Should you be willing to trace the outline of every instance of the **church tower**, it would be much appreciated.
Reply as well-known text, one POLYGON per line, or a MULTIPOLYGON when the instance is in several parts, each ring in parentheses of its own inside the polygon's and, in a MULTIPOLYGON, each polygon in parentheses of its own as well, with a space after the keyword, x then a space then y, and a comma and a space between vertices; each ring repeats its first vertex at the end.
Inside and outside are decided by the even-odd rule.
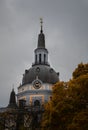
POLYGON ((49 65, 48 62, 48 51, 45 47, 45 35, 43 33, 43 28, 42 30, 43 26, 42 25, 43 23, 41 18, 41 28, 40 33, 38 37, 38 40, 37 49, 35 49, 35 61, 34 66, 36 64, 49 65))
POLYGON ((59 76, 58 74, 60 73, 56 73, 54 69, 50 67, 50 64, 48 62, 48 50, 46 49, 45 42, 45 36, 43 32, 43 23, 42 18, 40 22, 41 24, 40 34, 38 36, 38 40, 37 47, 34 51, 35 57, 34 63, 32 64, 31 69, 30 67, 27 71, 26 69, 25 72, 23 75, 22 83, 18 88, 18 92, 17 97, 18 103, 21 100, 25 100, 26 102, 26 106, 30 106, 31 105, 35 106, 37 105, 41 105, 50 100, 50 98, 52 94, 52 87, 55 83, 59 81, 59 76))

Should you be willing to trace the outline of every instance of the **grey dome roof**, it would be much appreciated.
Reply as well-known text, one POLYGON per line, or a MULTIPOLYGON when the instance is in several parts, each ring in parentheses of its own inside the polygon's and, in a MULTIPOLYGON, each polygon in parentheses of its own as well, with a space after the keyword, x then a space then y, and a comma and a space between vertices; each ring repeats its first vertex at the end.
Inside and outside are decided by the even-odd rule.
POLYGON ((28 70, 25 70, 25 74, 23 76, 22 85, 26 84, 31 83, 36 79, 37 76, 38 78, 39 79, 44 83, 49 83, 54 84, 59 81, 59 79, 58 74, 54 71, 55 70, 50 67, 51 66, 44 65, 36 65, 32 67, 28 70))

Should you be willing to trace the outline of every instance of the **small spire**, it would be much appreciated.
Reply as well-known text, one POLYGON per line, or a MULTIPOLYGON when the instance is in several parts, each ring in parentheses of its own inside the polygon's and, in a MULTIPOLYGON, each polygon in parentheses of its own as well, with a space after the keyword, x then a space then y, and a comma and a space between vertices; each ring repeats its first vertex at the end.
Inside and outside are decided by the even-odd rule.
POLYGON ((41 30, 40 32, 43 33, 43 20, 44 19, 40 18, 41 30))
POLYGON ((40 20, 41 28, 40 33, 38 37, 38 48, 45 48, 45 35, 43 33, 43 19, 41 17, 40 20))
POLYGON ((8 107, 11 108, 17 108, 16 100, 16 96, 14 90, 13 88, 10 94, 9 104, 8 107))

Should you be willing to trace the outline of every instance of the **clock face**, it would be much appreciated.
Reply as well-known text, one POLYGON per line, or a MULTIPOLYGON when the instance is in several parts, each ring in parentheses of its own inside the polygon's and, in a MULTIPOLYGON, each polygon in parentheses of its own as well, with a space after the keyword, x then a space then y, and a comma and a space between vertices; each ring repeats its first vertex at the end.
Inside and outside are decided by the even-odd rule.
POLYGON ((39 89, 41 86, 41 82, 39 80, 35 80, 33 84, 33 85, 35 89, 39 89))

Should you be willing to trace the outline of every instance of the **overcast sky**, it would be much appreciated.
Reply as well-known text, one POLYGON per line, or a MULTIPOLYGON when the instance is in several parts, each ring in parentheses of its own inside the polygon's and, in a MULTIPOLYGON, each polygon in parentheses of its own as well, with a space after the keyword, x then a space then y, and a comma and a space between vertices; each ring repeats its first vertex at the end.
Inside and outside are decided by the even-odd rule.
POLYGON ((40 31, 40 20, 39 22, 40 17, 42 17, 44 22, 43 27, 44 32, 46 39, 46 48, 48 49, 49 53, 49 62, 52 67, 57 71, 55 72, 60 72, 60 80, 67 81, 72 77, 72 73, 79 63, 83 62, 84 63, 88 63, 88 0, 0 0, 0 107, 3 106, 7 106, 9 102, 9 96, 13 86, 17 94, 17 88, 22 81, 22 77, 25 70, 25 69, 29 69, 34 61, 34 49, 37 47, 38 35, 40 31))

